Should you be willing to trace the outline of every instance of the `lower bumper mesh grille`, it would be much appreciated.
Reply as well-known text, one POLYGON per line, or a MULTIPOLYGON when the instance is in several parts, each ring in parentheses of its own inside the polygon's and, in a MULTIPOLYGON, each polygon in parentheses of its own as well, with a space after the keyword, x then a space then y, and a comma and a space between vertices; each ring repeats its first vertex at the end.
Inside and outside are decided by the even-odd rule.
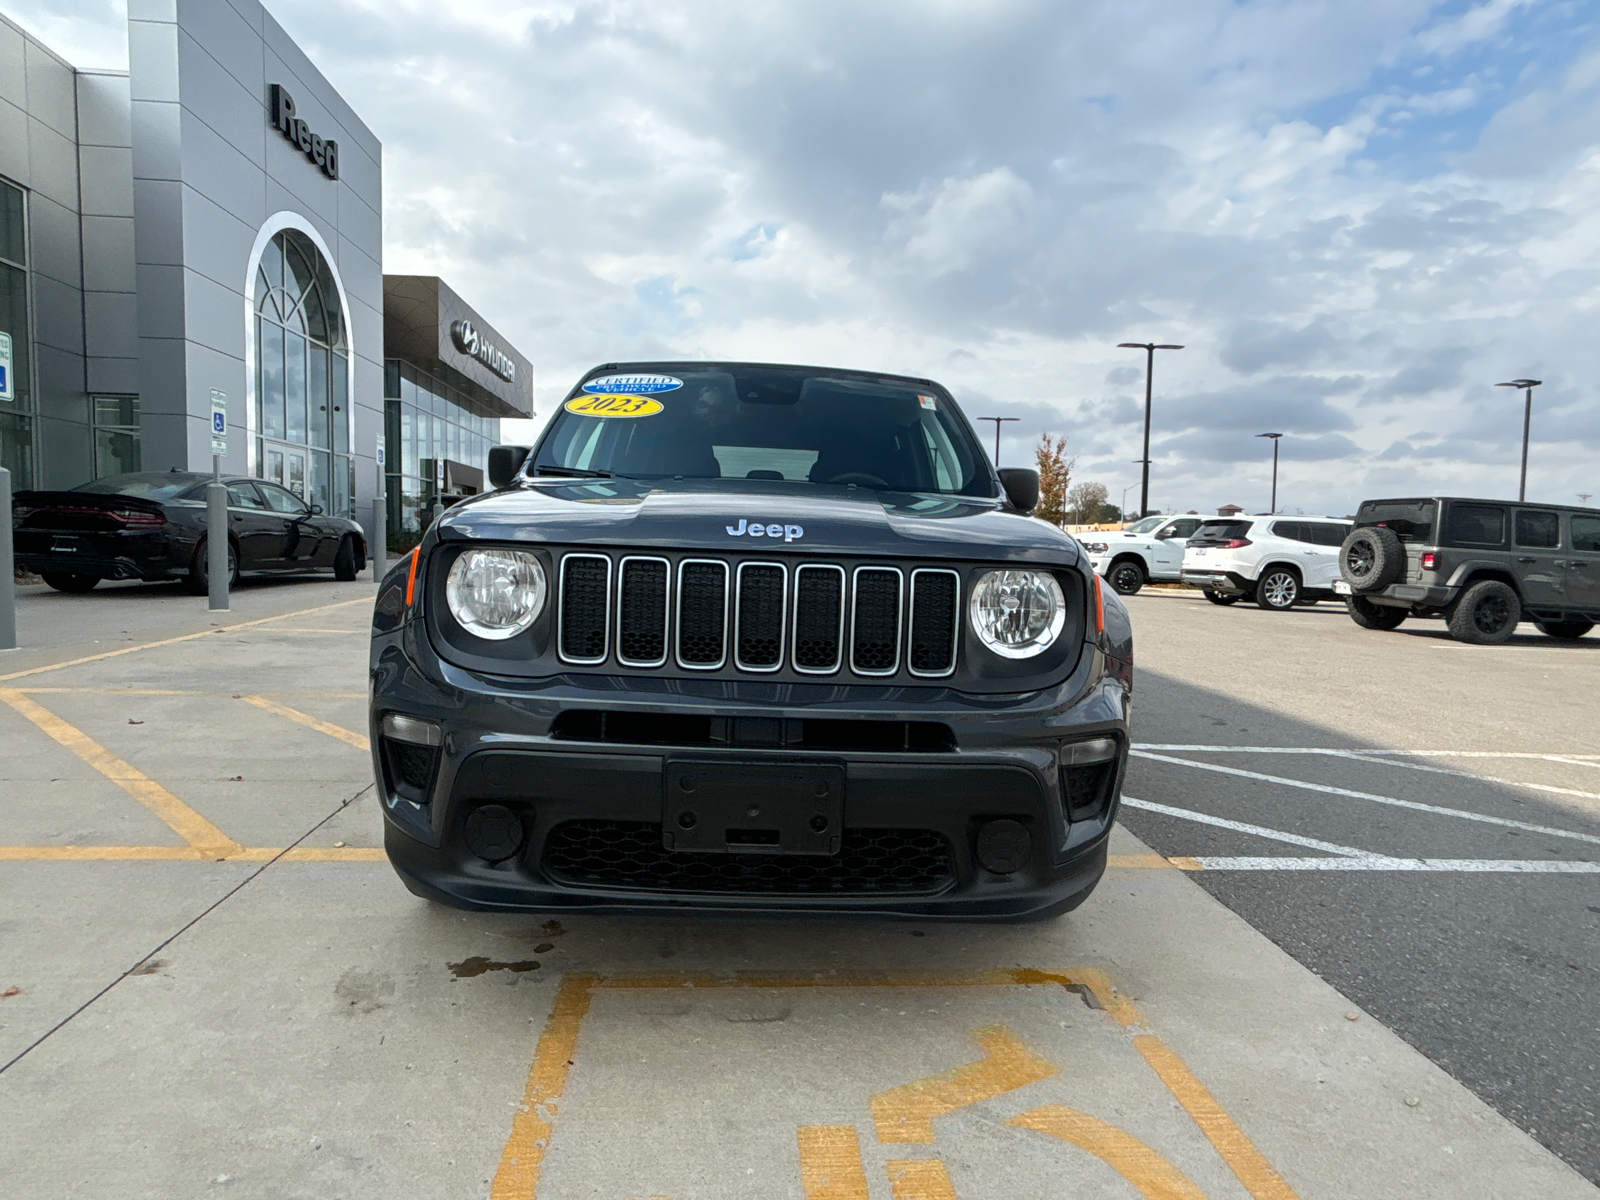
POLYGON ((935 894, 955 883, 954 864, 947 841, 934 831, 894 829, 845 829, 837 856, 798 856, 755 854, 699 854, 670 852, 663 847, 660 823, 599 820, 567 821, 552 832, 544 848, 543 868, 554 881, 572 886, 711 894, 935 894))

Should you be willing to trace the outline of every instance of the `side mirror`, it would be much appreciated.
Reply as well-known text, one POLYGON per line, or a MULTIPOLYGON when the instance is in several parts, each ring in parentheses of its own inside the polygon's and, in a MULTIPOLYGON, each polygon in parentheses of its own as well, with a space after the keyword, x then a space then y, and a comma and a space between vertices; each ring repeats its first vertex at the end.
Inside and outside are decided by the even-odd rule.
POLYGON ((1165 528, 1158 531, 1155 535, 1156 540, 1166 540, 1171 538, 1176 535, 1173 529, 1165 528))
POLYGON ((491 487, 497 490, 508 487, 522 467, 532 447, 512 445, 496 445, 489 450, 487 466, 488 479, 491 487))
POLYGON ((998 473, 1007 498, 1012 506, 1025 513, 1031 513, 1038 506, 1040 486, 1038 471, 1027 468, 1002 468, 998 473))
POLYGON ((324 510, 320 505, 312 504, 310 507, 310 513, 314 516, 322 515, 324 510))

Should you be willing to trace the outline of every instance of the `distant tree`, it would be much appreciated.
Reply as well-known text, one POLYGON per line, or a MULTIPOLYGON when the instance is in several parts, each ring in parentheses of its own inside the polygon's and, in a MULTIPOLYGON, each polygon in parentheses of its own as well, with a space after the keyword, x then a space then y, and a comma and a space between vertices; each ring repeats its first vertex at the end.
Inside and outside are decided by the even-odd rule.
POLYGON ((1071 471, 1076 459, 1068 459, 1065 453, 1066 438, 1053 439, 1048 432, 1043 432, 1035 451, 1036 464, 1040 478, 1040 498, 1034 516, 1058 526, 1064 524, 1071 471))
POLYGON ((1072 486, 1067 493, 1067 508, 1074 518, 1072 523, 1079 524, 1091 523, 1098 520, 1100 511, 1108 499, 1108 491, 1104 484, 1093 481, 1085 481, 1072 486))
POLYGON ((1117 505, 1109 503, 1103 503, 1094 519, 1096 523, 1107 524, 1119 524, 1126 520, 1125 515, 1117 505))

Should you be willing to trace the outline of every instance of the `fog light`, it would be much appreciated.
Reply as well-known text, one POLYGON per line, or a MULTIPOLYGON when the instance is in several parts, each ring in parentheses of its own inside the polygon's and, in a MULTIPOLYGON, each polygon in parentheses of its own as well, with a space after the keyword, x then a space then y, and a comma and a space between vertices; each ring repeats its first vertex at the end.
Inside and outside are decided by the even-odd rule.
POLYGON ((466 844, 471 853, 485 862, 498 863, 512 856, 522 845, 524 834, 522 823, 517 815, 504 806, 491 804, 476 808, 466 818, 464 829, 466 844))
POLYGON ((1064 744, 1060 751, 1060 763, 1064 766, 1068 766, 1108 761, 1115 758, 1117 753, 1117 740, 1111 737, 1101 737, 1082 741, 1064 744))
POLYGON ((396 713, 388 713, 382 718, 381 727, 384 736, 398 741, 427 746, 439 746, 442 740, 440 727, 434 723, 396 713))
POLYGON ((987 822, 979 830, 976 847, 977 860, 982 868, 995 874, 1009 875, 1025 867, 1031 856, 1031 837, 1026 827, 1015 819, 1001 819, 987 822))

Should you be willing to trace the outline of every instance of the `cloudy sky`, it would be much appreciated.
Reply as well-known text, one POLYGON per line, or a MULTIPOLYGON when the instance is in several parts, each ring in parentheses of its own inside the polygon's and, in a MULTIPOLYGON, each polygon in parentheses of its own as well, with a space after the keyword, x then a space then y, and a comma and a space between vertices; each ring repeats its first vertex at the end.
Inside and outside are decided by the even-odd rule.
MULTIPOLYGON (((1492 384, 1524 374, 1537 377, 1529 495, 1569 503, 1600 486, 1600 6, 1568 0, 905 0, 509 2, 474 0, 269 0, 268 6, 384 141, 386 271, 441 274, 535 362, 541 415, 587 366, 610 359, 715 357, 829 363, 931 376, 949 385, 970 416, 1013 415, 1001 463, 1024 464, 1042 430, 1066 436, 1080 477, 1106 482, 1114 503, 1139 474, 1144 354, 1115 348, 1123 340, 1184 343, 1156 361, 1151 504, 1165 508, 1266 507, 1271 449, 1253 434, 1283 430, 1280 509, 1345 513, 1362 497, 1432 491, 1515 496, 1521 398, 1492 384)), ((0 7, 80 66, 126 64, 124 6, 103 0, 0 0, 0 7)))

